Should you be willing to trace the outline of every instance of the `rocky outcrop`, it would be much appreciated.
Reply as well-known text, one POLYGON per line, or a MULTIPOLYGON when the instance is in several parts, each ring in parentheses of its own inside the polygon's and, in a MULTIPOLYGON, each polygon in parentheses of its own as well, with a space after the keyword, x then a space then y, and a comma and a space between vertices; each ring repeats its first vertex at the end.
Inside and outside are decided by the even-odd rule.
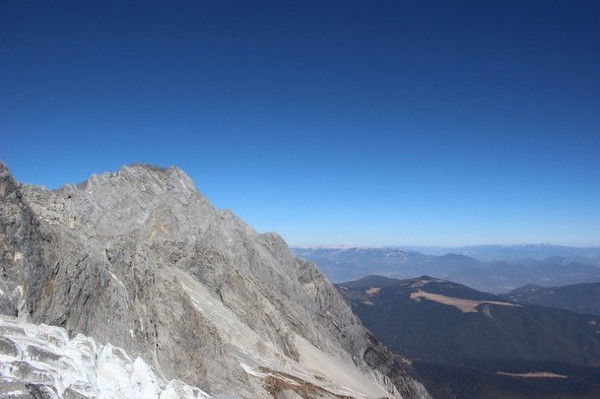
POLYGON ((340 296, 314 265, 292 256, 283 240, 275 234, 259 234, 229 211, 217 210, 197 191, 192 181, 179 169, 137 165, 123 167, 119 172, 93 176, 84 183, 65 186, 55 191, 16 183, 3 164, 0 168, 0 195, 1 282, 0 311, 28 321, 64 327, 70 334, 83 333, 101 342, 124 348, 131 356, 144 358, 164 379, 177 378, 191 385, 200 386, 211 394, 230 392, 246 397, 273 397, 265 380, 281 373, 301 379, 334 395, 357 397, 424 397, 427 393, 409 376, 410 366, 403 360, 394 362, 385 348, 373 341, 340 296), (265 370, 273 370, 267 379, 265 370))

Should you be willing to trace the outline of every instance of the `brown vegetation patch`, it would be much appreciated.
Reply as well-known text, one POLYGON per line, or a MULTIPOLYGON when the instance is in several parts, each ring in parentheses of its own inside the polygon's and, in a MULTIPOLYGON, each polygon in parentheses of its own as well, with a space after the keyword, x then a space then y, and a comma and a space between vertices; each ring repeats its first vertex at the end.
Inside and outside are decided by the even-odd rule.
POLYGON ((307 381, 286 373, 262 367, 258 370, 268 376, 263 381, 265 389, 276 399, 281 399, 285 398, 285 392, 291 391, 303 398, 308 399, 322 398, 339 399, 353 399, 349 396, 335 394, 328 390, 307 381))
POLYGON ((49 279, 49 280, 46 281, 43 287, 43 293, 46 295, 48 295, 54 291, 54 286, 53 281, 49 279))
POLYGON ((368 296, 372 296, 378 294, 381 290, 381 288, 379 287, 372 287, 368 289, 365 292, 368 296))

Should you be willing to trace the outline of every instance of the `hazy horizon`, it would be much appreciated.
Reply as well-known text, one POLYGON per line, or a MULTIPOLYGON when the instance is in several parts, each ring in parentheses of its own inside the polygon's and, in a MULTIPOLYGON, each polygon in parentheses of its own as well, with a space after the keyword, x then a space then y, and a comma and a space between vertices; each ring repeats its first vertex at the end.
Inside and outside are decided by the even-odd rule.
POLYGON ((347 0, 288 2, 147 2, 57 3, 34 0, 0 3, 0 156, 17 180, 54 188, 87 179, 92 173, 115 172, 123 165, 139 162, 182 168, 216 207, 230 209, 259 231, 278 231, 291 246, 346 244, 358 246, 454 246, 544 242, 572 246, 600 246, 600 53, 596 42, 600 34, 600 3, 514 1, 477 3, 362 1, 347 0))
POLYGON ((567 245, 548 243, 514 243, 510 244, 504 243, 489 243, 485 244, 480 244, 452 245, 448 246, 442 245, 427 245, 397 244, 381 245, 365 246, 349 244, 336 244, 294 245, 290 244, 291 247, 300 248, 343 248, 347 249, 356 248, 397 248, 402 249, 421 248, 444 249, 478 247, 501 247, 505 248, 520 247, 553 247, 576 248, 584 249, 587 248, 600 248, 600 245, 584 245, 580 246, 574 245, 567 245))

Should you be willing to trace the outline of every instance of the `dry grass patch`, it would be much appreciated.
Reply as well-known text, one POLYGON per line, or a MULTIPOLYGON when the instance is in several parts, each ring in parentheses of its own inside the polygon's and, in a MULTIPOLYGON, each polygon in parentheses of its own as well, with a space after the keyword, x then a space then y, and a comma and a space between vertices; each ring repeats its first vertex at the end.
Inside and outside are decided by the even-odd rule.
POLYGON ((499 372, 496 374, 516 377, 525 378, 558 378, 565 379, 569 376, 554 373, 550 372, 537 372, 517 373, 499 372))
POLYGON ((482 304, 489 304, 505 306, 521 307, 521 305, 506 302, 494 301, 481 301, 462 299, 445 296, 443 295, 430 293, 422 291, 418 291, 410 294, 410 298, 417 301, 421 299, 425 299, 446 305, 455 307, 459 309, 464 313, 474 312, 475 313, 479 311, 477 307, 482 304))
POLYGON ((381 290, 381 288, 379 287, 373 287, 368 289, 364 292, 369 296, 372 296, 378 294, 381 290))

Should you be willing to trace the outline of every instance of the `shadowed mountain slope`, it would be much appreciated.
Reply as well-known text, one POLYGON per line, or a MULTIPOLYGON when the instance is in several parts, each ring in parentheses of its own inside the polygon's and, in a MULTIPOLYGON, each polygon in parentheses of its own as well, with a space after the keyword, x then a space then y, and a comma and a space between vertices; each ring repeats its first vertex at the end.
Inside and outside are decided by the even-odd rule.
POLYGON ((545 306, 568 310, 581 313, 600 315, 600 283, 585 283, 558 287, 543 287, 535 285, 527 285, 516 289, 505 294, 501 295, 505 299, 524 304, 528 304, 545 306))
POLYGON ((469 358, 482 359, 521 359, 531 361, 553 361, 582 366, 600 366, 600 316, 583 315, 563 310, 536 306, 525 306, 451 282, 425 276, 417 279, 399 280, 388 279, 382 286, 379 278, 368 277, 357 281, 338 285, 338 289, 347 300, 366 326, 384 343, 393 350, 410 358, 434 361, 458 361, 469 358))
POLYGON ((590 399, 598 397, 600 391, 600 317, 538 306, 525 306, 451 282, 425 276, 408 280, 398 280, 377 276, 368 276, 363 279, 338 285, 338 289, 347 300, 366 326, 383 342, 398 353, 414 359, 413 366, 431 394, 438 399, 513 399, 517 398, 590 399))

